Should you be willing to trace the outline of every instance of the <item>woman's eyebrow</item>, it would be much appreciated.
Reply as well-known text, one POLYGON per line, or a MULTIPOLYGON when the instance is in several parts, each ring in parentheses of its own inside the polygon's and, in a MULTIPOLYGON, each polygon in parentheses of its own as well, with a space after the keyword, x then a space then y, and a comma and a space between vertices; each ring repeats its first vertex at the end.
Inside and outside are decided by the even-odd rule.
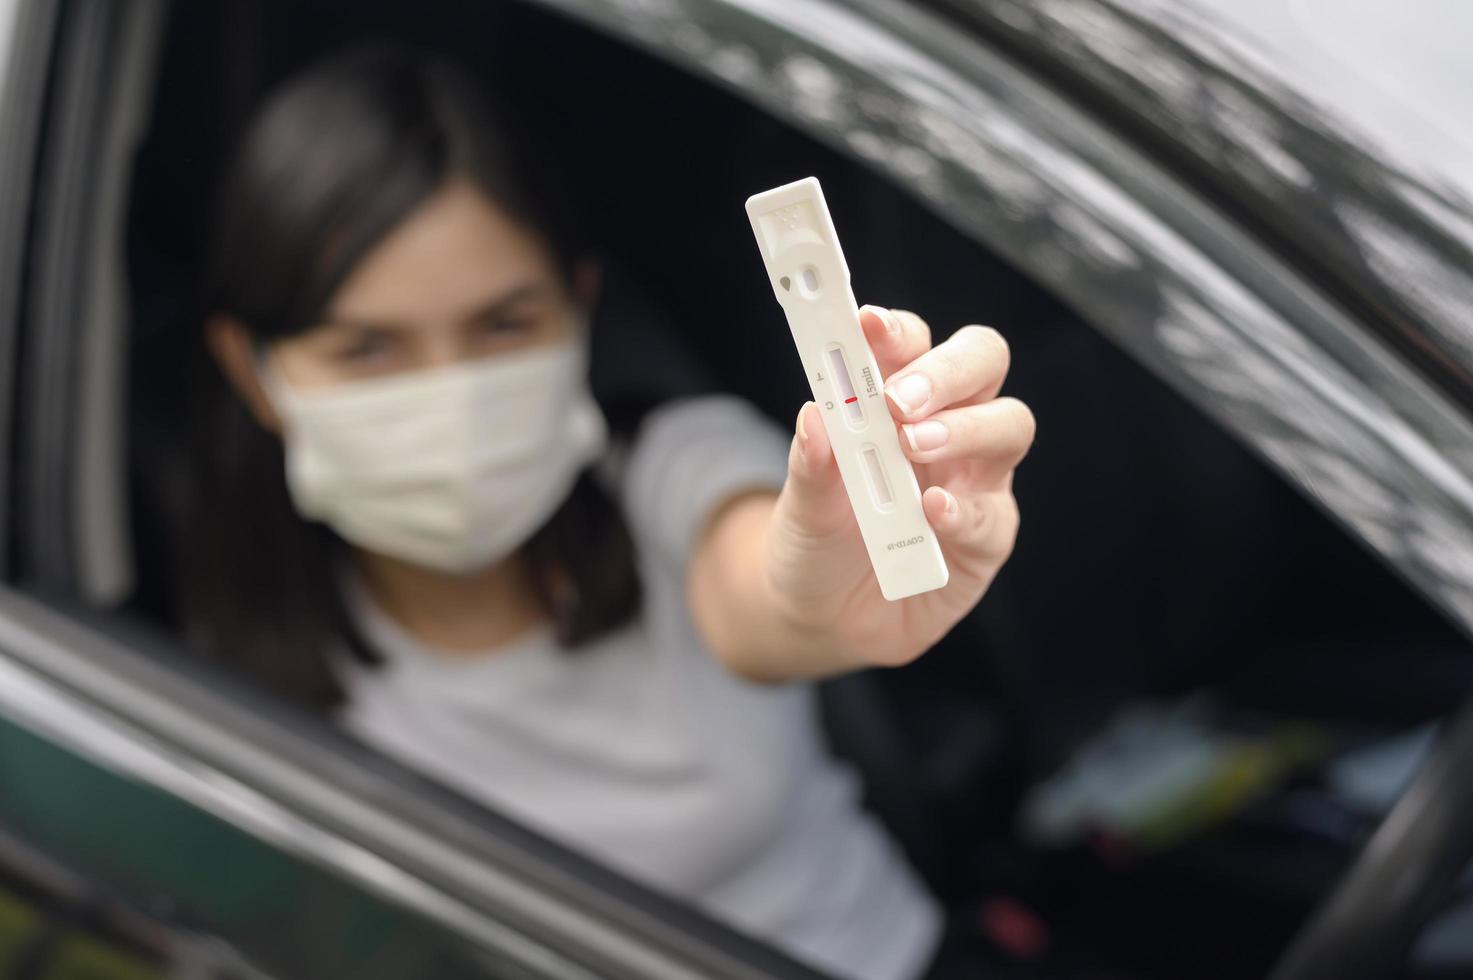
POLYGON ((472 322, 491 318, 520 303, 541 298, 548 292, 547 284, 536 282, 529 282, 511 288, 500 295, 479 304, 468 312, 463 318, 465 322, 472 322))
POLYGON ((387 320, 378 320, 366 318, 330 314, 323 319, 320 326, 331 332, 351 332, 383 334, 401 332, 406 325, 387 320))
MULTIPOLYGON (((518 303, 540 298, 550 291, 546 283, 529 282, 512 287, 501 294, 478 304, 461 318, 466 322, 488 318, 518 303)), ((322 322, 323 327, 368 332, 390 333, 408 329, 409 325, 391 320, 329 313, 322 322)))

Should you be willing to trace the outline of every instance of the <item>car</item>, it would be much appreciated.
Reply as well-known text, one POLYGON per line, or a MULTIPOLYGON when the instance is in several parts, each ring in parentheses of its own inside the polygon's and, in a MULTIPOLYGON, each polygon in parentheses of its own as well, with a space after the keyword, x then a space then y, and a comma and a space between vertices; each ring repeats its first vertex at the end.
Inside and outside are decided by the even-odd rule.
POLYGON ((0 0, 0 869, 0 975, 22 977, 814 977, 808 966, 464 798, 189 654, 172 609, 171 529, 185 368, 174 340, 190 323, 210 190, 234 133, 270 82, 348 39, 387 34, 458 52, 513 90, 566 160, 613 273, 595 336, 595 389, 614 420, 688 393, 731 390, 786 424, 807 390, 745 224, 747 195, 811 173, 821 177, 862 301, 916 306, 940 332, 975 319, 1002 327, 1015 353, 1011 387, 1036 410, 1042 436, 1017 481, 1024 526, 1014 558, 976 612, 915 666, 831 680, 820 691, 830 742, 864 774, 867 799, 939 896, 989 942, 999 976, 1355 978, 1468 976, 1466 872, 1473 850, 1473 343, 1473 167, 1465 137, 1467 12, 1445 0, 1437 17, 1212 0, 462 0, 436 5, 267 0, 169 6, 150 0, 0 0), (1317 750, 1264 794, 1152 852, 1107 839, 1043 845, 1019 829, 1031 792, 1067 767, 1125 705, 1207 691, 1228 715, 1307 725, 1317 750), (1316 788, 1328 761, 1417 725, 1438 726, 1411 777, 1382 811, 1334 809, 1316 788))

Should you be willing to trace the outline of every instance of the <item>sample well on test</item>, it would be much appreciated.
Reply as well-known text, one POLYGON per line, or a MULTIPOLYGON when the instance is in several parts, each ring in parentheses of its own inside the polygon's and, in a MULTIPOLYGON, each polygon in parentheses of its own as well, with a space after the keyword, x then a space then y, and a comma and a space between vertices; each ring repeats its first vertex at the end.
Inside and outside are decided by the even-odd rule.
POLYGON ((877 448, 872 445, 868 445, 863 448, 861 453, 869 482, 877 504, 882 508, 887 507, 893 503, 893 495, 880 460, 877 448))

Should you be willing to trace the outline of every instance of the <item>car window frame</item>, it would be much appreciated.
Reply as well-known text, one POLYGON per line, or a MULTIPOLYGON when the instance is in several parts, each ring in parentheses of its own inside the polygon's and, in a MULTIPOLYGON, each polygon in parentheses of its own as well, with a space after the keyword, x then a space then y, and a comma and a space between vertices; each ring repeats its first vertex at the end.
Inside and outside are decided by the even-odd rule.
POLYGON ((12 563, 10 501, 14 472, 11 466, 12 412, 16 399, 17 334, 22 308, 32 191, 41 130, 41 109, 57 12, 55 4, 25 0, 6 0, 0 4, 0 118, 0 132, 6 135, 0 143, 0 542, 0 578, 8 574, 12 563))
POLYGON ((132 587, 124 455, 126 440, 125 342, 128 310, 123 230, 129 190, 130 160, 146 124, 157 38, 165 6, 155 1, 136 4, 57 2, 55 39, 43 102, 44 128, 37 155, 38 174, 28 245, 27 277, 17 355, 23 412, 17 417, 16 518, 19 574, 33 587, 109 605, 132 587))

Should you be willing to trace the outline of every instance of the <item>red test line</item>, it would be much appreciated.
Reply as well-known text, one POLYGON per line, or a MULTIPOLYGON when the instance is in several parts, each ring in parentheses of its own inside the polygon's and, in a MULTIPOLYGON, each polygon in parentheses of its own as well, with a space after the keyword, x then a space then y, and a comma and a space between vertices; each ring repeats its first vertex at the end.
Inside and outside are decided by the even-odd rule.
POLYGON ((845 399, 844 404, 852 403, 857 401, 857 395, 845 399))

